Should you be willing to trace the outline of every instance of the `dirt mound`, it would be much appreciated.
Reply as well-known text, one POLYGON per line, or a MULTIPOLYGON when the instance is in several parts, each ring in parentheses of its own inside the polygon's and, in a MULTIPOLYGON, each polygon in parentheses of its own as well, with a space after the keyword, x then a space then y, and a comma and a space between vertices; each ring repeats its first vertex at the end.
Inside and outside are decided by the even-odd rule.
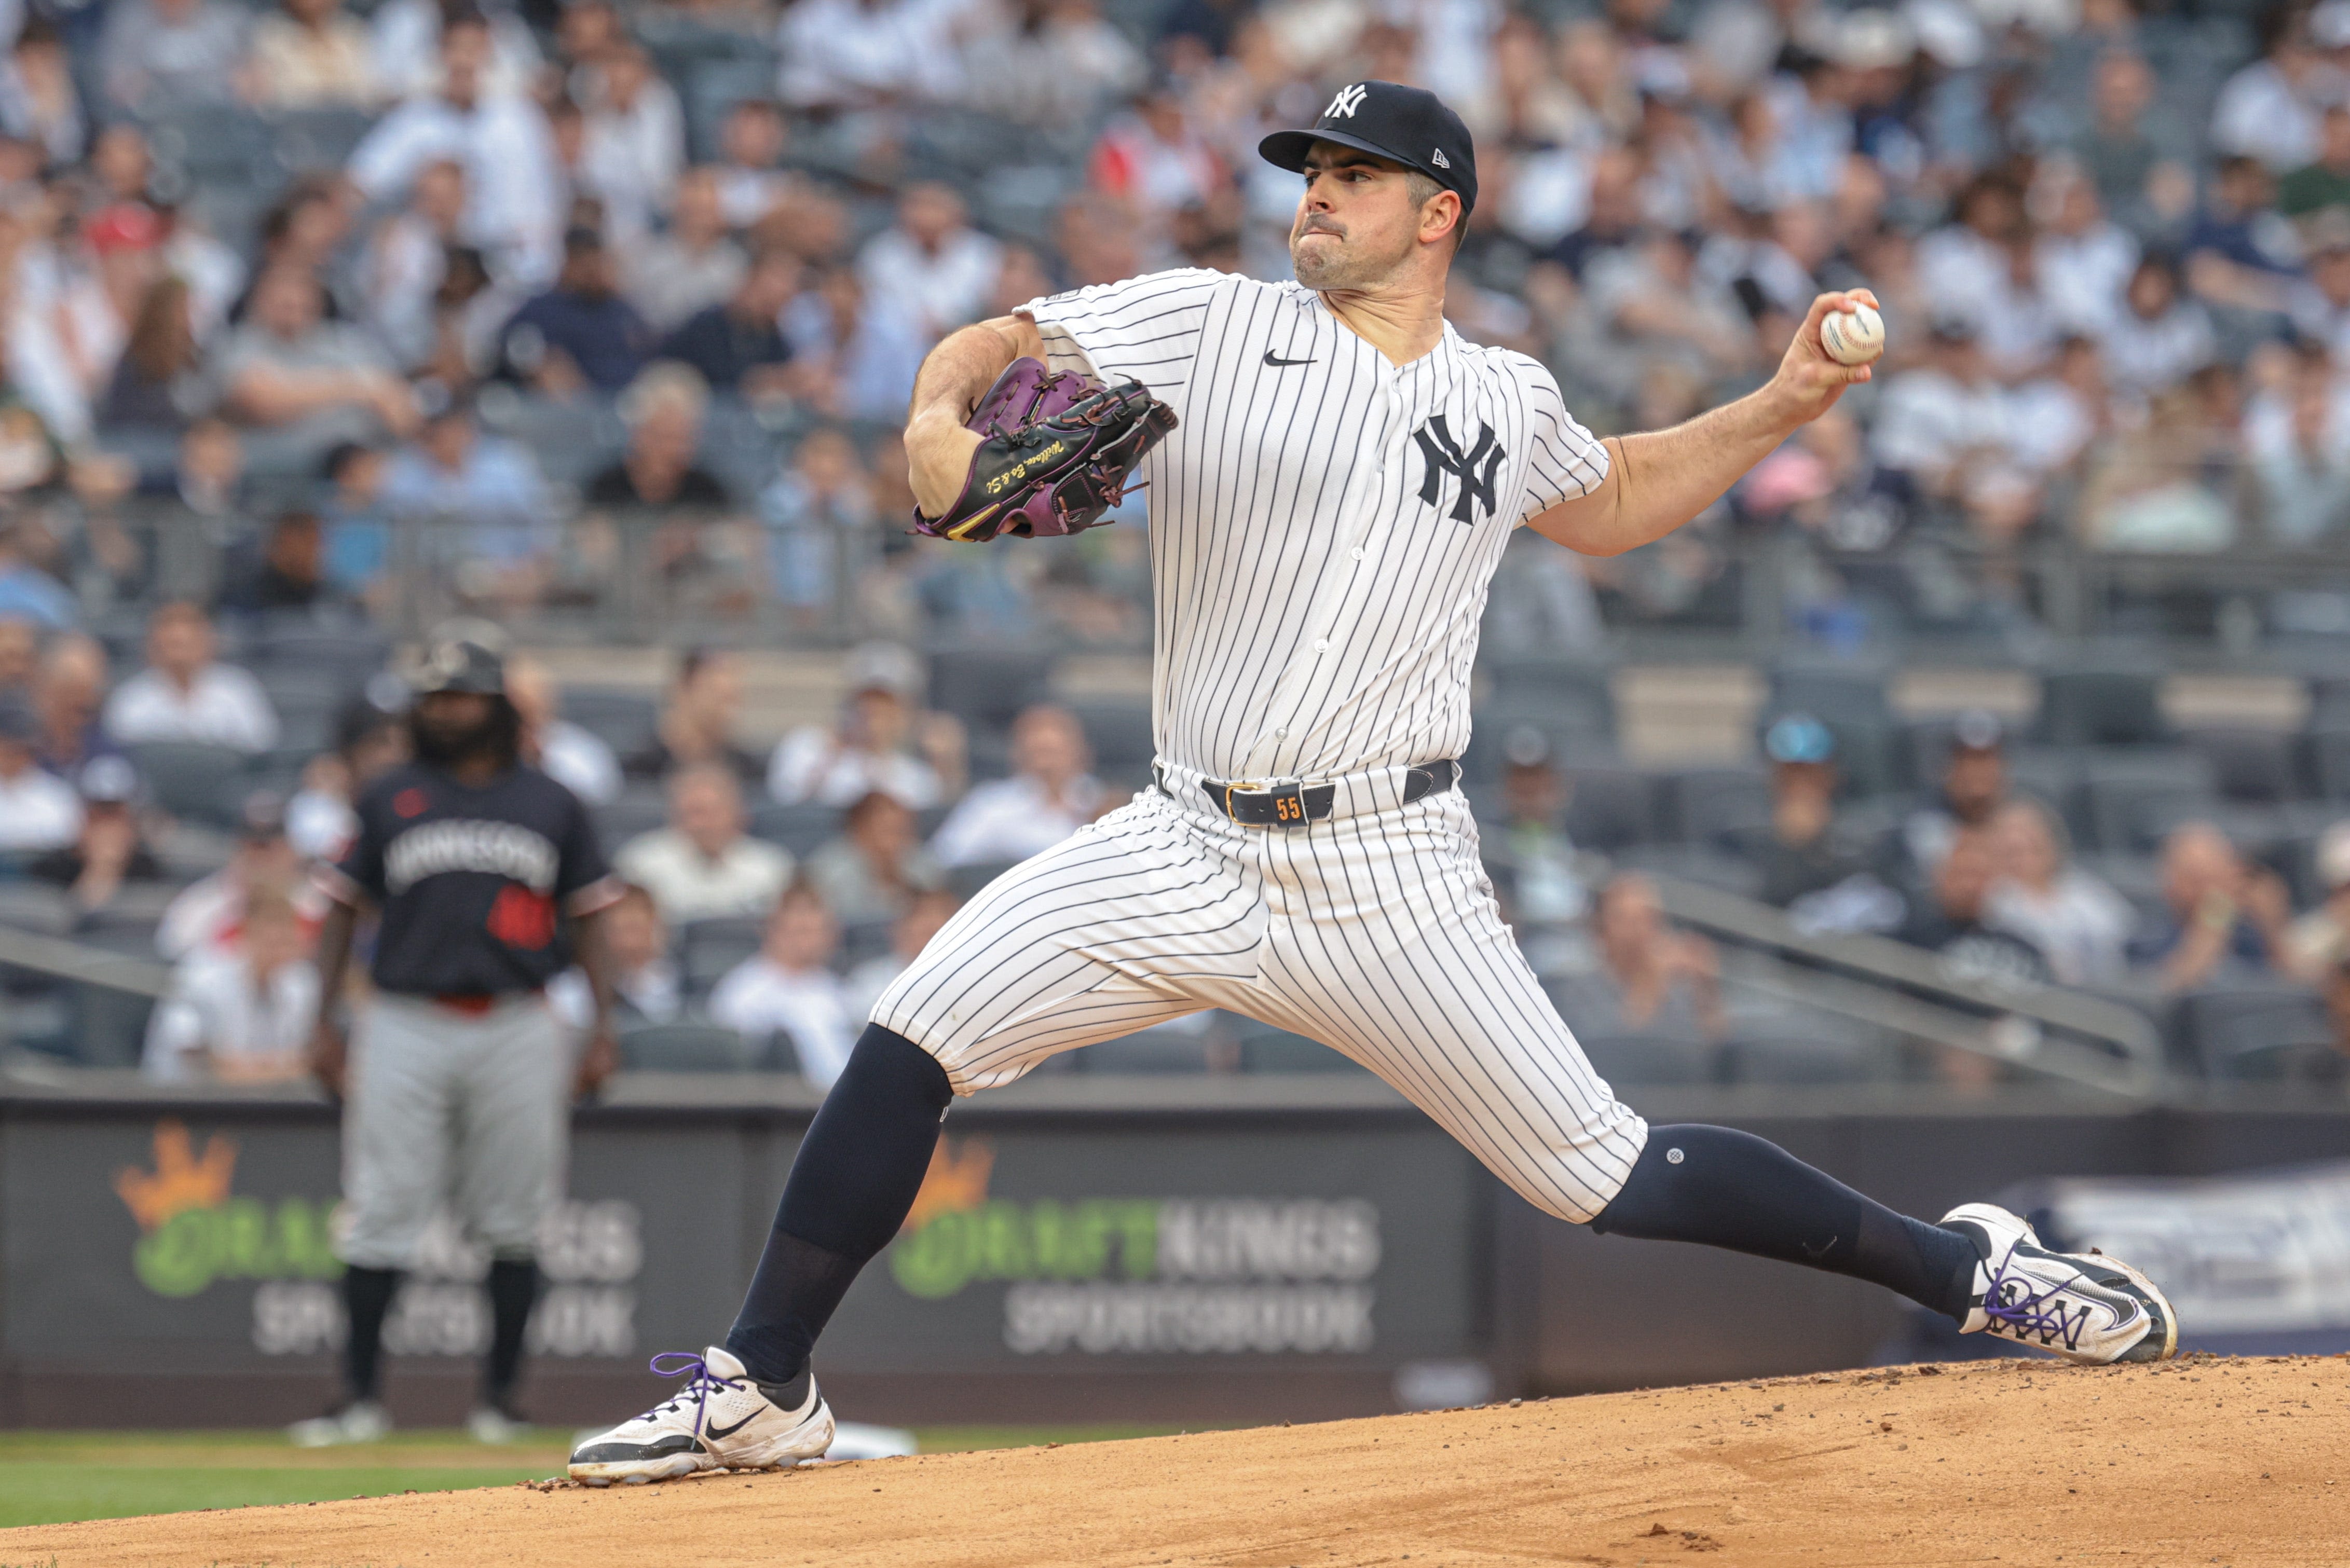
POLYGON ((2156 1368, 2082 1369, 2042 1362, 1996 1362, 1772 1380, 1139 1441, 899 1459, 607 1490, 532 1487, 0 1531, 0 1563, 99 1568, 297 1563, 308 1568, 650 1564, 937 1564, 943 1568, 1035 1568, 1043 1564, 1301 1565, 1695 1563, 1693 1552, 1737 1567, 1974 1563, 2350 1563, 2350 1359, 2195 1357, 2156 1368))

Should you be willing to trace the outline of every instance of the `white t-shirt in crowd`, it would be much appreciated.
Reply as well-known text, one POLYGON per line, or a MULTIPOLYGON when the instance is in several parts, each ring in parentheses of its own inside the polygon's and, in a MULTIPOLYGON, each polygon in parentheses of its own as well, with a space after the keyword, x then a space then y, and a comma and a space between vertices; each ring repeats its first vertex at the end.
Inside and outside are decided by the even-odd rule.
POLYGON ((37 766, 28 765, 13 778, 0 777, 0 851, 21 854, 46 852, 74 843, 79 833, 84 815, 79 796, 72 786, 37 766))
POLYGON ((207 950, 192 955, 175 966, 170 992, 151 1015, 140 1069, 148 1077, 181 1083, 203 1077, 203 1054, 209 1054, 211 1075, 225 1080, 287 1079, 305 1073, 307 1042, 316 1018, 319 982, 314 967, 305 960, 282 964, 265 984, 257 984, 243 954, 207 950))
POLYGON ((747 1035, 764 1035, 780 1029, 790 1034, 804 1075, 819 1088, 828 1089, 846 1066, 857 1030, 841 981, 827 970, 787 971, 760 953, 728 971, 713 988, 707 1009, 712 1021, 747 1035))
POLYGON ((936 772, 921 759, 901 753, 880 753, 847 746, 827 727, 808 725, 789 732, 771 756, 767 783, 770 796, 783 804, 814 803, 845 807, 876 790, 889 794, 916 812, 939 805, 943 789, 936 772))
POLYGON ((128 679, 111 694, 103 710, 103 728, 118 742, 184 742, 208 743, 247 753, 265 752, 276 743, 279 723, 265 693, 250 671, 216 662, 200 670, 184 690, 156 670, 144 670, 128 679))
POLYGON ((706 856, 676 828, 660 828, 629 840, 614 857, 614 866, 623 878, 650 891, 664 919, 674 925, 702 919, 764 915, 771 909, 792 876, 795 861, 787 850, 764 841, 740 836, 715 858, 706 856))
MULTIPOLYGON (((668 959, 657 959, 640 968, 615 978, 619 1001, 645 1021, 660 1023, 674 1022, 683 1008, 678 969, 668 959)), ((549 1008, 560 1021, 576 1031, 585 1032, 593 1021, 593 992, 584 971, 576 967, 565 971, 548 983, 545 992, 549 1008)))
POLYGON ((1062 841, 1097 815, 1106 793, 1099 782, 1087 775, 1072 782, 1061 802, 1050 801, 1041 784, 1024 775, 975 785, 950 814, 932 839, 931 846, 941 864, 951 867, 1014 861, 1027 858, 1062 841))
POLYGON ((622 789, 621 767, 610 747, 597 734, 571 722, 558 719, 547 724, 539 737, 541 770, 567 788, 584 803, 592 805, 608 805, 618 798, 622 789))

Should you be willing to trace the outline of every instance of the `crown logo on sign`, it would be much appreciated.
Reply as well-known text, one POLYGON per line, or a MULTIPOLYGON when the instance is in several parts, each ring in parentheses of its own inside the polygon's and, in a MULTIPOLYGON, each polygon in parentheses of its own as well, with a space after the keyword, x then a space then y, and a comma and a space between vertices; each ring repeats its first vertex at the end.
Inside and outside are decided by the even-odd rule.
POLYGON ((1323 119, 1352 118, 1367 96, 1367 87, 1363 84, 1355 84, 1343 88, 1337 93, 1324 112, 1323 119))
POLYGON ((902 1229, 916 1231, 940 1213, 969 1211, 985 1201, 994 1155, 992 1145, 982 1139, 965 1139, 958 1155, 947 1139, 942 1137, 934 1147, 929 1168, 902 1229))
POLYGON ((153 1173, 128 1166, 118 1171, 112 1185, 143 1231, 151 1231, 185 1210, 216 1207, 229 1198, 237 1152, 236 1143, 221 1136, 209 1137, 201 1160, 194 1157, 191 1137, 182 1123, 168 1118, 157 1123, 152 1140, 153 1173))
POLYGON ((1450 170, 1451 166, 1450 162, 1440 148, 1432 151, 1431 161, 1435 167, 1450 170))

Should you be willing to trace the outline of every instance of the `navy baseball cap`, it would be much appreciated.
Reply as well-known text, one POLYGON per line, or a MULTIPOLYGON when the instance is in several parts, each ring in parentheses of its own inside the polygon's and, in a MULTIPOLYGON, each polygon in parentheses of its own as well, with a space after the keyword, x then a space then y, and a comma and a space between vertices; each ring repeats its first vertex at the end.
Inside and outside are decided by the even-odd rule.
POLYGON ((1277 167, 1303 172, 1307 153, 1317 140, 1346 146, 1397 162, 1424 174, 1461 196, 1464 217, 1476 202, 1477 184, 1472 138, 1459 116, 1430 91, 1375 79, 1340 88, 1310 130, 1277 131, 1262 139, 1260 155, 1277 167))
POLYGON ((428 648, 410 679, 418 695, 449 692, 504 696, 504 662, 498 653, 470 639, 445 639, 428 648))

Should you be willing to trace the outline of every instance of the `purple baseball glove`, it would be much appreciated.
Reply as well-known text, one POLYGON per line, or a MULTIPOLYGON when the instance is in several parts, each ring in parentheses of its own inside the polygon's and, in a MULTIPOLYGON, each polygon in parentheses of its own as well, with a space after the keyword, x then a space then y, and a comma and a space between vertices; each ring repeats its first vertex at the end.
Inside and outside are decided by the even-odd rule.
POLYGON ((983 542, 1003 535, 1060 536, 1091 527, 1127 493, 1128 474, 1177 422, 1174 413, 1134 381, 1105 389, 1073 372, 1052 372, 1035 358, 1022 358, 1005 369, 966 424, 985 438, 975 452, 963 492, 943 515, 934 519, 914 513, 915 532, 959 541, 983 542))

